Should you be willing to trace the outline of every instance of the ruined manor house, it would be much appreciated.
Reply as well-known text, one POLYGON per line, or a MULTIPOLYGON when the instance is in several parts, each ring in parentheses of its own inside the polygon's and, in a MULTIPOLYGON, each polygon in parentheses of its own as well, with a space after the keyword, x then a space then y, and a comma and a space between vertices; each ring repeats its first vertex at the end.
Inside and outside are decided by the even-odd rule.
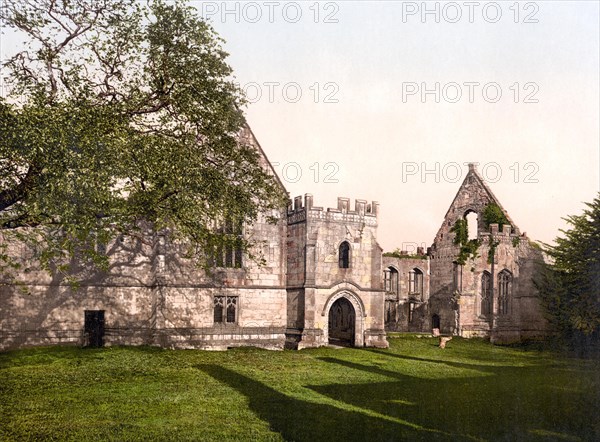
MULTIPOLYGON (((541 253, 513 222, 472 164, 445 216, 431 247, 416 254, 384 254, 377 241, 379 203, 338 197, 336 208, 321 208, 311 194, 296 198, 279 213, 263 214, 254 225, 241 228, 237 234, 252 236, 265 261, 261 266, 234 249, 225 249, 209 273, 183 258, 178 247, 161 234, 148 231, 148 242, 124 235, 108 245, 109 271, 93 273, 74 291, 57 276, 35 268, 19 276, 20 284, 0 284, 0 349, 49 344, 106 345, 155 345, 174 348, 224 349, 239 346, 254 346, 272 349, 316 347, 331 344, 361 347, 387 347, 386 331, 433 332, 467 337, 480 336, 502 343, 544 336, 546 325, 532 279, 541 253), (477 251, 460 261, 461 244, 456 244, 457 225, 475 213, 477 251), (490 204, 499 207, 507 222, 500 228, 497 223, 485 224, 482 214, 490 204), (279 219, 275 225, 266 221, 274 214, 279 219)), ((25 262, 35 254, 22 244, 10 243, 10 253, 25 262)), ((263 166, 275 173, 249 128, 243 134, 262 154, 263 166)))

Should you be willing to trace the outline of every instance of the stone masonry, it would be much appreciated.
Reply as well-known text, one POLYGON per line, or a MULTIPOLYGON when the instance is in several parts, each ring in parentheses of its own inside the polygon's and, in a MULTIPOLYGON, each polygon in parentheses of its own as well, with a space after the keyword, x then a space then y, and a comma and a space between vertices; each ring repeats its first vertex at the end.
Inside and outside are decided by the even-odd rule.
MULTIPOLYGON (((379 203, 338 198, 337 207, 325 209, 314 205, 312 195, 297 197, 278 213, 263 214, 253 226, 245 226, 242 233, 256 240, 254 253, 264 258, 264 266, 239 255, 228 255, 220 265, 206 272, 184 258, 182 245, 171 240, 167 231, 159 234, 142 225, 142 234, 117 238, 106 250, 111 262, 106 272, 73 266, 82 282, 77 290, 65 282, 59 272, 47 273, 32 259, 35 251, 18 242, 9 243, 9 253, 23 265, 17 283, 8 279, 0 280, 0 350, 35 345, 67 344, 76 345, 153 345, 172 348, 225 349, 238 346, 254 346, 271 349, 319 347, 328 344, 387 348, 386 331, 430 332, 435 327, 445 334, 488 337, 496 343, 544 336, 546 326, 532 281, 540 253, 512 221, 500 231, 496 225, 485 226, 480 215, 477 222, 478 254, 462 266, 456 264, 458 249, 451 230, 456 221, 473 212, 479 215, 489 202, 501 206, 472 165, 427 254, 419 249, 416 255, 384 256, 377 240, 379 203), (496 244, 493 259, 488 259, 491 244, 496 244), (266 221, 276 217, 275 225, 266 221)), ((264 166, 275 173, 249 128, 242 135, 256 146, 264 166)))

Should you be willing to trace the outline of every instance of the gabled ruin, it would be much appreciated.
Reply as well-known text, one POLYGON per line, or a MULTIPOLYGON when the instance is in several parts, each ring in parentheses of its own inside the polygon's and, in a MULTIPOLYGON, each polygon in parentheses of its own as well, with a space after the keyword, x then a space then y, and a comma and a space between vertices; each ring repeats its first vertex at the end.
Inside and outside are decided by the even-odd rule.
POLYGON ((439 328, 442 333, 458 334, 465 337, 486 336, 494 342, 508 342, 543 336, 546 330, 546 324, 533 282, 536 265, 542 258, 541 252, 517 226, 484 181, 477 171, 475 165, 470 164, 468 173, 459 189, 429 250, 430 264, 430 287, 429 310, 433 328, 439 328))

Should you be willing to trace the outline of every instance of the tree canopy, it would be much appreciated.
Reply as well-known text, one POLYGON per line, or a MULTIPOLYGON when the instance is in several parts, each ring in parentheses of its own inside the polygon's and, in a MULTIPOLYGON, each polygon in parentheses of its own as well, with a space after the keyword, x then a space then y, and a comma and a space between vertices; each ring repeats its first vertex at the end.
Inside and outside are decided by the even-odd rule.
POLYGON ((572 215, 565 218, 571 228, 561 231, 564 236, 556 238, 556 245, 546 247, 546 251, 553 261, 551 265, 546 265, 536 283, 549 314, 551 321, 566 338, 576 343, 581 336, 597 340, 600 336, 600 194, 590 203, 586 203, 587 207, 581 215, 572 215))
MULTIPOLYGON (((169 2, 155 0, 145 4, 136 0, 5 0, 0 12, 0 21, 24 38, 23 49, 2 62, 7 91, 0 101, 0 233, 6 238, 17 231, 20 239, 26 241, 28 232, 35 230, 36 242, 43 235, 42 264, 48 266, 79 254, 100 265, 106 260, 91 243, 107 243, 116 235, 136 232, 143 220, 158 230, 167 229, 190 245, 190 255, 201 263, 207 250, 231 239, 215 230, 215 220, 233 219, 252 224, 262 212, 283 207, 285 192, 262 161, 256 148, 243 137, 245 99, 236 85, 219 36, 192 8, 181 1, 169 2)), ((242 244, 247 249, 250 244, 246 239, 242 244)))

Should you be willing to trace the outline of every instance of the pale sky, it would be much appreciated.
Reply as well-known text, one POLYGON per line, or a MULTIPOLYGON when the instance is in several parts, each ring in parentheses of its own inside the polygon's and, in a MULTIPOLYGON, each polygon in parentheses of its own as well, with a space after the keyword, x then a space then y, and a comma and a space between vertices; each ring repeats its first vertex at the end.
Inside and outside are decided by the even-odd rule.
MULTIPOLYGON (((466 162, 478 162, 480 172, 516 224, 532 238, 550 243, 565 225, 561 217, 582 212, 584 201, 592 201, 600 189, 599 3, 595 1, 479 2, 302 2, 270 1, 244 2, 192 2, 224 39, 231 66, 252 102, 247 109, 247 120, 292 197, 312 192, 316 206, 334 207, 339 196, 380 202, 378 241, 385 250, 430 245, 467 171, 466 162)), ((5 53, 14 50, 19 43, 5 36, 1 44, 5 53)))

